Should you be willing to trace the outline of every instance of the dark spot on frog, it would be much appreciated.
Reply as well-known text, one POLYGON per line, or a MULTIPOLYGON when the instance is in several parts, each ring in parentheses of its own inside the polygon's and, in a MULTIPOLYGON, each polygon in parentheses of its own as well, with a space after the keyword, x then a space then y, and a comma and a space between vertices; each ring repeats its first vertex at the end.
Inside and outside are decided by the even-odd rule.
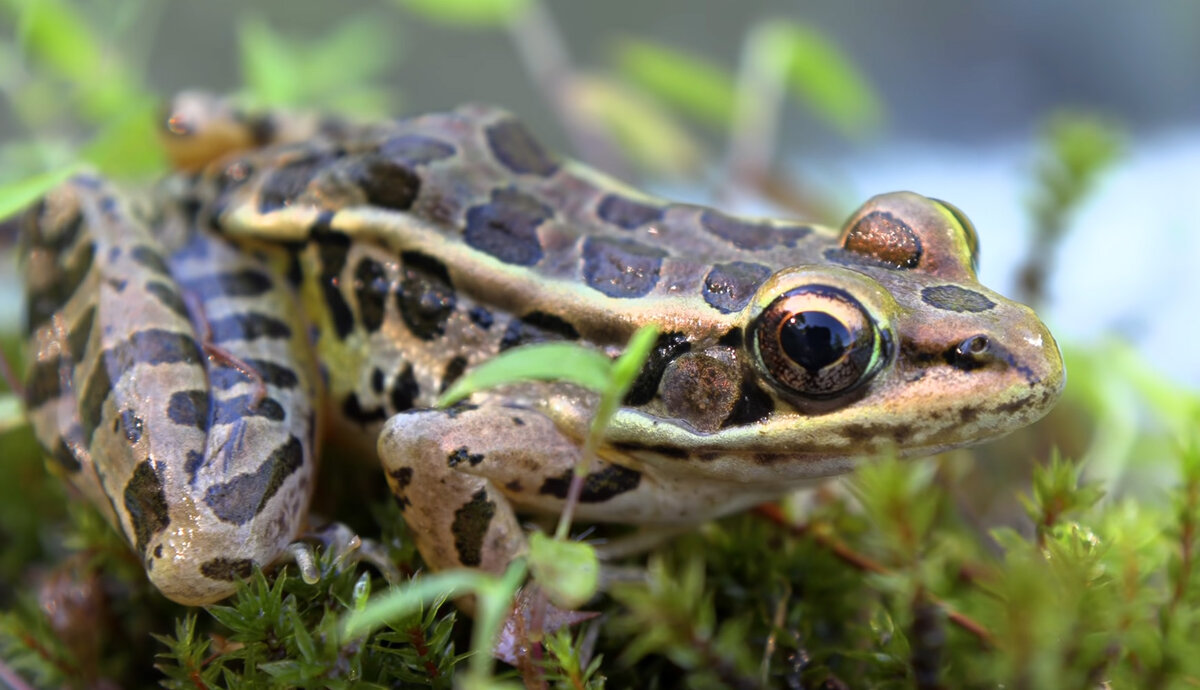
POLYGON ((208 321, 211 342, 218 344, 230 341, 264 339, 288 339, 292 337, 292 330, 286 322, 269 315, 258 312, 233 313, 232 314, 208 321))
MULTIPOLYGON (((66 364, 60 356, 52 359, 36 361, 33 365, 25 381, 25 405, 30 410, 34 410, 60 395, 64 378, 70 378, 70 365, 66 364)), ((107 390, 103 393, 107 397, 107 390)), ((78 361, 74 359, 67 361, 78 361)))
POLYGON ((518 417, 511 417, 514 426, 525 426, 525 421, 518 417))
POLYGON ((177 391, 170 396, 167 408, 167 415, 170 420, 179 425, 194 427, 206 432, 209 427, 209 414, 211 401, 208 391, 200 389, 193 390, 177 391))
POLYGON ((900 269, 911 269, 917 267, 923 254, 922 244, 916 233, 902 220, 887 212, 881 211, 873 211, 860 218, 847 233, 842 245, 845 251, 869 258, 884 266, 900 269))
POLYGON ((980 411, 977 407, 964 407, 959 410, 959 418, 962 423, 971 423, 977 420, 979 415, 980 411))
POLYGON ((602 198, 597 207, 597 214, 601 219, 624 229, 631 230, 641 226, 661 219, 663 215, 663 208, 649 204, 640 202, 615 194, 607 194, 602 198))
POLYGON ((204 576, 215 580, 233 582, 250 577, 253 573, 255 562, 251 559, 237 559, 218 557, 205 562, 199 566, 200 571, 204 576))
POLYGON ((148 281, 144 287, 146 291, 153 296, 164 306, 183 319, 190 321, 191 315, 183 299, 174 287, 168 283, 157 281, 148 281))
POLYGON ((911 439, 915 432, 911 425, 903 424, 895 425, 891 430, 891 437, 899 444, 904 444, 910 439, 911 439))
POLYGON ((740 348, 743 343, 743 333, 740 327, 734 327, 721 336, 718 340, 719 345, 735 348, 740 348))
POLYGON ((1031 404, 1032 398, 1027 397, 1025 398, 1019 398, 999 405, 992 409, 995 411, 1006 414, 1014 413, 1022 410, 1031 404))
POLYGON ((161 543, 155 547, 153 554, 155 558, 162 558, 163 551, 161 543))
POLYGON ((170 523, 168 506, 162 481, 151 458, 147 458, 137 465, 123 491, 123 503, 133 528, 135 550, 144 556, 147 547, 152 536, 168 527, 170 523))
POLYGON ((73 361, 79 362, 85 354, 85 349, 93 328, 96 311, 96 307, 91 305, 68 331, 67 341, 68 351, 73 361))
POLYGON ((402 512, 406 510, 411 504, 411 500, 402 494, 411 483, 413 476, 413 469, 410 467, 402 467, 388 472, 389 476, 392 480, 392 484, 393 496, 398 508, 402 512))
POLYGON ((409 363, 397 374, 390 392, 390 399, 393 412, 402 412, 413 408, 420 391, 415 376, 412 364, 409 363))
MULTIPOLYGON (((242 362, 265 384, 278 388, 286 389, 295 388, 299 383, 299 379, 295 371, 286 366, 262 359, 243 359, 242 362)), ((216 366, 208 373, 211 386, 216 389, 226 390, 240 383, 253 382, 249 374, 231 366, 216 366)))
POLYGON ((774 410, 774 402, 770 395, 748 377, 743 377, 738 400, 734 405, 729 415, 721 424, 721 428, 725 428, 761 422, 770 416, 774 410))
POLYGON ((375 367, 372 371, 370 384, 372 391, 378 395, 384 393, 385 379, 385 375, 381 368, 375 367))
POLYGON ((163 257, 151 247, 140 245, 130 249, 130 258, 135 262, 145 268, 164 276, 169 276, 170 272, 163 257))
MULTIPOLYGON (((620 465, 611 464, 586 476, 580 499, 582 503, 599 503, 637 488, 642 476, 640 472, 620 465)), ((569 469, 559 476, 546 478, 539 490, 539 494, 555 496, 560 499, 566 498, 574 471, 569 469)))
POLYGON ((739 249, 758 251, 770 249, 781 246, 795 247, 800 240, 812 232, 811 228, 804 226, 779 226, 764 222, 753 222, 731 217, 711 209, 706 209, 701 214, 700 221, 703 228, 714 235, 729 242, 739 249))
POLYGON ((321 154, 313 153, 278 167, 270 173, 262 185, 260 192, 259 212, 265 214, 291 204, 306 191, 309 182, 335 157, 329 154, 321 154))
POLYGON ((446 324, 454 310, 457 298, 446 267, 442 262, 424 253, 413 251, 406 251, 401 254, 402 267, 400 281, 396 289, 396 302, 402 319, 411 332, 420 339, 430 341, 444 334, 446 324))
POLYGON ((477 306, 471 308, 468 312, 468 316, 473 323, 481 329, 486 331, 490 329, 494 322, 494 318, 491 312, 483 307, 477 306))
POLYGON ((583 268, 582 273, 587 284, 601 293, 614 298, 636 298, 646 296, 659 281, 662 259, 668 255, 664 250, 624 238, 587 237, 584 241, 582 251, 583 268))
POLYGON ((629 453, 640 452, 646 452, 653 453, 667 457, 679 459, 685 459, 689 457, 688 452, 681 448, 665 445, 648 445, 632 442, 618 442, 613 444, 613 447, 621 451, 629 453))
POLYGON ((554 173, 559 167, 557 162, 529 132, 521 122, 511 118, 507 118, 488 126, 485 133, 488 144, 497 160, 514 173, 548 176, 554 173))
POLYGON ((496 511, 496 504, 488 499, 486 490, 480 490, 474 494, 470 500, 455 511, 454 519, 450 528, 454 538, 455 547, 461 563, 466 566, 471 567, 480 565, 482 561, 482 552, 484 540, 496 511))
POLYGON ((383 407, 364 408, 356 392, 351 392, 346 396, 342 408, 342 413, 346 418, 365 426, 384 421, 388 416, 383 407))
POLYGON ((257 469, 252 472, 238 475, 226 482, 212 486, 206 491, 204 501, 219 519, 242 526, 263 511, 270 500, 288 478, 300 468, 305 460, 301 441, 293 435, 285 442, 273 450, 257 469))
POLYGON ((343 341, 352 332, 354 325, 354 317, 349 305, 339 287, 340 275, 347 261, 351 241, 348 236, 332 228, 331 224, 333 212, 324 212, 309 231, 309 238, 316 246, 320 267, 318 281, 338 338, 343 341))
POLYGON ((386 299, 390 291, 390 281, 387 271, 381 263, 369 258, 363 258, 354 269, 354 292, 363 328, 369 333, 375 333, 381 328, 386 314, 386 299))
POLYGON ((442 410, 442 412, 448 419, 453 419, 464 413, 478 409, 478 405, 464 401, 462 401, 442 410))
POLYGON ((124 279, 119 279, 113 278, 106 281, 109 286, 119 293, 123 292, 128 285, 128 281, 124 279))
POLYGON ((461 446, 447 455, 447 466, 453 468, 463 463, 468 463, 473 467, 478 465, 483 461, 485 456, 482 454, 471 454, 467 446, 461 446))
POLYGON ((143 432, 143 420, 135 414, 133 410, 129 409, 124 409, 121 413, 114 421, 114 432, 122 432, 127 440, 131 445, 139 442, 143 432))
POLYGON ((690 350, 691 344, 684 333, 672 332, 659 335, 641 370, 626 395, 624 401, 626 405, 637 406, 649 403, 656 395, 664 372, 671 361, 690 350))
POLYGON ((543 257, 543 250, 537 231, 539 226, 554 215, 553 209, 543 204, 535 198, 513 188, 494 189, 489 203, 474 206, 467 210, 463 240, 471 247, 506 263, 522 266, 533 266, 543 257))
POLYGON ((79 256, 66 264, 65 270, 61 272, 59 280, 52 281, 43 289, 29 292, 27 301, 29 332, 47 320, 63 306, 78 289, 90 271, 94 260, 95 246, 90 242, 83 247, 79 256))
POLYGON ((456 356, 447 363, 443 372, 440 392, 445 392, 465 371, 467 364, 467 359, 462 356, 456 356))
POLYGON ((272 278, 262 271, 255 269, 244 269, 242 270, 216 273, 180 281, 180 290, 195 296, 202 301, 228 297, 259 297, 273 288, 272 278))
POLYGON ((390 138, 382 143, 378 150, 380 156, 393 159, 409 166, 415 166, 424 165, 453 156, 455 152, 454 145, 426 136, 415 134, 405 134, 390 138))
POLYGON ((579 334, 575 327, 563 319, 555 315, 540 311, 532 311, 517 319, 512 319, 509 323, 499 345, 499 350, 503 351, 521 345, 552 340, 575 340, 579 338, 579 334))
POLYGON ((519 493, 523 491, 523 486, 519 480, 515 479, 511 480, 504 485, 505 489, 511 492, 515 493, 519 493))
POLYGON ((923 288, 921 294, 922 300, 927 304, 939 309, 962 313, 962 312, 977 313, 990 310, 997 305, 983 294, 955 285, 942 285, 923 288))
POLYGON ((714 265, 706 276, 702 290, 703 297, 708 304, 722 313, 730 313, 742 310, 753 297, 757 288, 772 274, 769 267, 755 263, 737 261, 729 263, 714 265))
POLYGON ((421 180, 419 175, 404 163, 382 156, 368 154, 349 164, 348 173, 351 180, 358 185, 370 205, 405 212, 411 208, 421 189, 421 180))
POLYGON ((188 450, 186 456, 184 468, 185 472, 189 477, 188 481, 189 485, 194 485, 196 480, 196 475, 200 468, 204 462, 204 458, 203 454, 195 450, 188 450))

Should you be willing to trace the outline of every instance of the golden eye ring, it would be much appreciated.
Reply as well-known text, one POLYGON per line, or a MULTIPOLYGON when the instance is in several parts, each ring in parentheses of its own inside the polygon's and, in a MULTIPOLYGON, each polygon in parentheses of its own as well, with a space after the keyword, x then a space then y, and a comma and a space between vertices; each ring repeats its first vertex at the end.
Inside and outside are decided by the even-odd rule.
POLYGON ((786 391, 807 399, 825 400, 845 394, 864 384, 878 371, 886 353, 885 341, 874 321, 859 301, 840 288, 823 285, 809 285, 792 289, 772 301, 757 318, 752 330, 755 350, 769 377, 786 391))

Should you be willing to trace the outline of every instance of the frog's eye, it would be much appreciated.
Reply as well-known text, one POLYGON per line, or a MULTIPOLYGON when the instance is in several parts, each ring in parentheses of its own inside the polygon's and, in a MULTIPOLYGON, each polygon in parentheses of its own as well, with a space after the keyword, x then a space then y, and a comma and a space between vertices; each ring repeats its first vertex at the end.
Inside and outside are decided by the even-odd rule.
POLYGON ((973 270, 978 271, 979 255, 979 239, 975 228, 973 224, 965 214, 958 208, 952 204, 942 200, 931 198, 931 200, 940 205, 950 213, 961 228, 964 234, 970 255, 971 266, 973 270))
POLYGON ((874 375, 884 357, 883 340, 874 322, 859 302, 842 290, 830 286, 810 285, 791 290, 777 298, 761 313, 753 327, 754 346, 770 377, 781 386, 805 398, 827 399, 848 391, 862 384, 874 375))

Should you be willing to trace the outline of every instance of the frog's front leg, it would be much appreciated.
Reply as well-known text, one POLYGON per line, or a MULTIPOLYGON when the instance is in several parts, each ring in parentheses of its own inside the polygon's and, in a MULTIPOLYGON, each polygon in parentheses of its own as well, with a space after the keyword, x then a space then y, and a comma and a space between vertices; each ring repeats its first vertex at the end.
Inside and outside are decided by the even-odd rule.
POLYGON ((378 448, 390 485, 427 566, 437 570, 455 567, 471 567, 498 573, 526 549, 527 541, 515 514, 510 496, 524 494, 530 482, 541 483, 551 476, 568 476, 580 453, 578 445, 558 431, 549 419, 531 410, 510 408, 497 403, 480 406, 463 405, 445 410, 423 410, 393 416, 380 436, 378 448))
MULTIPOLYGON (((527 546, 513 509, 552 515, 561 512, 576 465, 582 457, 581 441, 540 411, 492 399, 478 406, 467 405, 443 410, 424 410, 393 416, 380 437, 379 450, 390 484, 425 561, 433 569, 467 566, 498 573, 527 546)), ((665 470, 653 459, 606 446, 589 465, 576 515, 582 520, 646 525, 676 529, 780 495, 781 486, 730 486, 729 482, 705 482, 689 474, 665 470)))

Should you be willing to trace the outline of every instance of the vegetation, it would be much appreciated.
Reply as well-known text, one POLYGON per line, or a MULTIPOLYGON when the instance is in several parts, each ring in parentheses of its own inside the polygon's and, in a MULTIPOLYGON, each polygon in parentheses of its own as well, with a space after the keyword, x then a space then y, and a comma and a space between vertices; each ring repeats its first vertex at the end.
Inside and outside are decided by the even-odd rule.
MULTIPOLYGON (((20 686, 317 687, 490 687, 897 688, 1194 687, 1200 684, 1200 658, 1190 652, 1200 631, 1200 399, 1156 377, 1126 348, 1109 345, 1067 352, 1072 387, 1042 434, 1024 446, 992 446, 999 462, 981 463, 964 451, 912 463, 880 458, 847 482, 705 526, 663 547, 594 597, 594 554, 570 538, 570 518, 502 578, 466 573, 427 574, 392 588, 366 566, 347 567, 322 554, 319 583, 306 584, 291 566, 253 576, 230 602, 199 611, 172 605, 149 588, 130 550, 93 510, 74 501, 46 470, 12 393, 0 402, 0 581, 17 585, 0 588, 0 682, 20 686), (547 596, 603 614, 571 625, 497 629, 527 568, 538 582, 567 584, 547 596), (1011 498, 1007 527, 985 529, 973 507, 983 493, 1011 498), (497 670, 490 653, 495 641, 529 645, 519 664, 497 670), (465 592, 476 593, 481 613, 473 624, 446 601, 465 592), (996 467, 1031 467, 1030 473, 993 482, 996 467)), ((639 169, 654 175, 686 175, 698 160, 724 159, 729 183, 811 216, 830 217, 831 211, 777 169, 770 155, 780 106, 791 97, 845 136, 865 137, 885 118, 879 99, 839 49, 808 27, 771 21, 747 32, 743 63, 734 70, 656 43, 628 37, 614 44, 612 68, 601 76, 576 72, 556 55, 554 27, 535 0, 395 0, 412 19, 509 32, 582 155, 612 170, 639 169), (705 131, 729 137, 723 158, 705 148, 705 131)), ((150 132, 155 103, 134 60, 104 44, 84 4, 61 0, 0 0, 0 11, 18 30, 0 38, 0 90, 30 138, 0 145, 0 220, 28 204, 83 162, 114 176, 148 177, 164 169, 150 132)), ((244 98, 255 105, 340 106, 359 114, 385 113, 401 97, 379 85, 383 66, 395 59, 366 14, 313 39, 282 36, 251 16, 241 26, 244 98)), ((1041 257, 1048 256, 1095 180, 1120 150, 1112 127, 1088 117, 1067 115, 1048 125, 1029 209, 1041 257)), ((535 365, 549 364, 614 401, 640 360, 635 346, 617 365, 564 349, 569 365, 540 353, 503 364, 499 377, 547 375, 535 365)), ((381 498, 366 515, 337 515, 380 543, 410 575, 421 567, 395 506, 381 498)), ((1033 299, 1050 265, 1039 259, 1028 278, 1033 299)), ((8 331, 0 343, 10 362, 19 357, 19 337, 8 331)))

